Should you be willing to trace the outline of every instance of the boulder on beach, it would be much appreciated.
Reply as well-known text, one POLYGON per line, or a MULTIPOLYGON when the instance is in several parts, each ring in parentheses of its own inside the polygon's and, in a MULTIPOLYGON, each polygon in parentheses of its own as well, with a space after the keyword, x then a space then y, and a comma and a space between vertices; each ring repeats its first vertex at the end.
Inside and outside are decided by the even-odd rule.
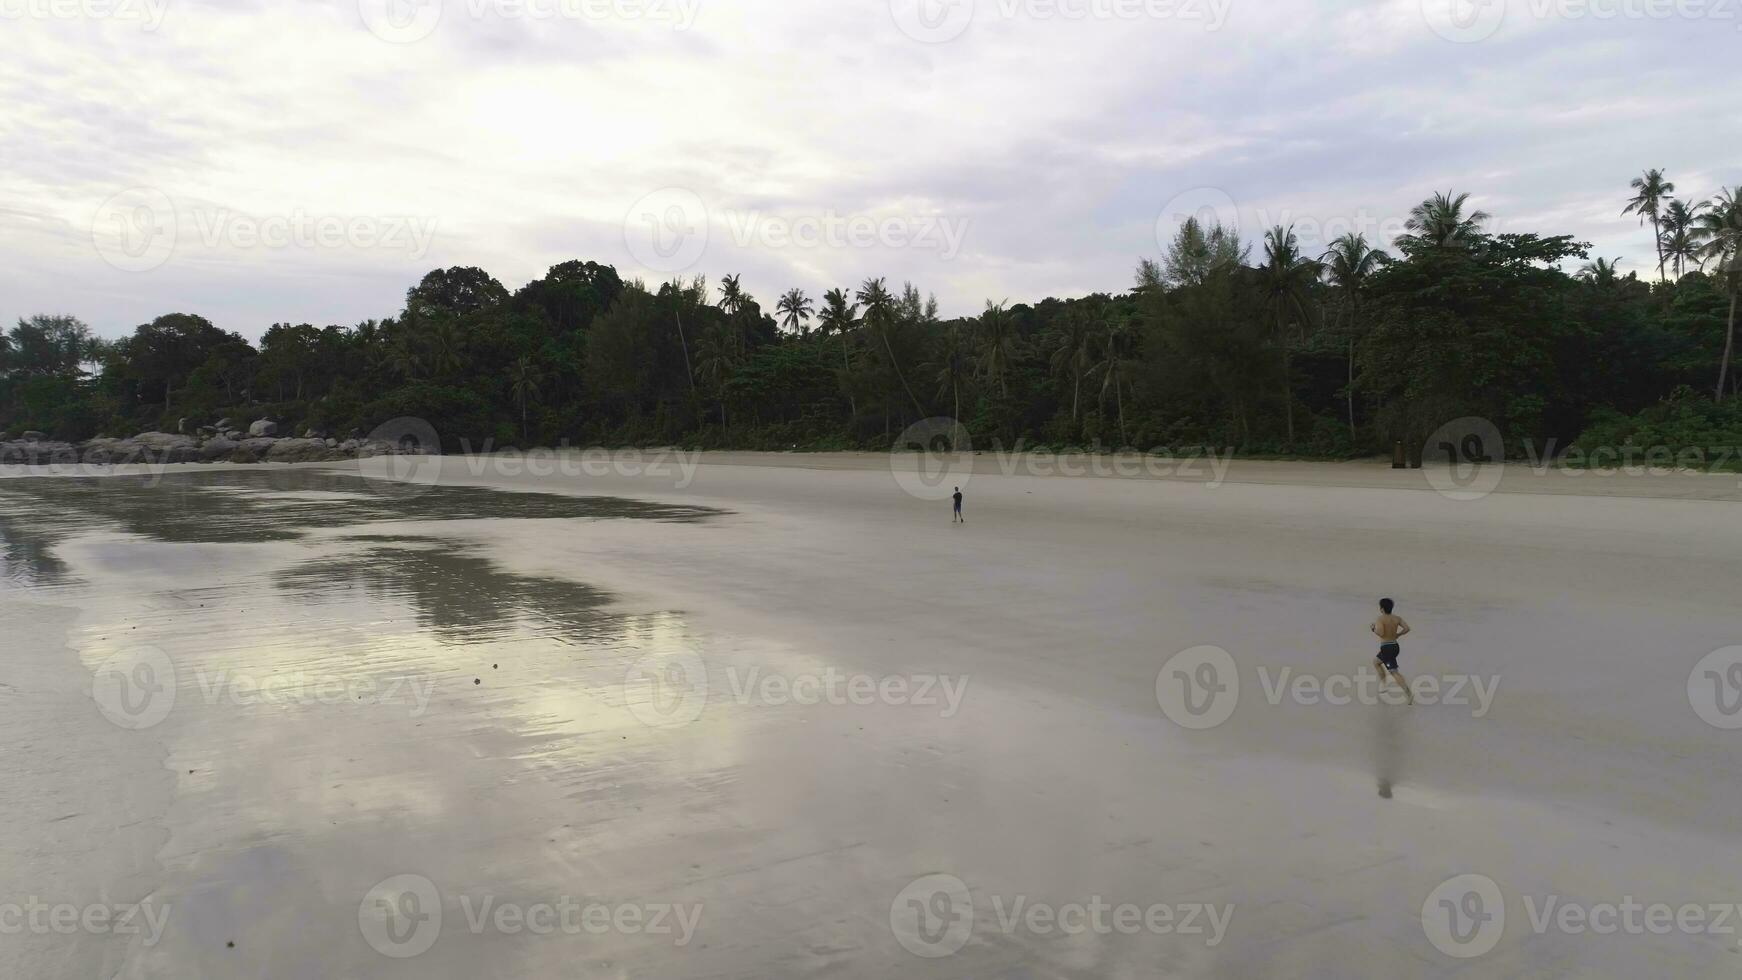
POLYGON ((40 431, 30 430, 24 432, 21 437, 23 442, 47 442, 47 435, 40 431))
POLYGON ((278 440, 264 437, 241 439, 231 457, 232 461, 242 463, 262 462, 266 460, 278 440))
POLYGON ((200 448, 200 456, 205 462, 229 460, 240 446, 236 441, 222 436, 218 436, 207 440, 200 448))
POLYGON ((70 443, 37 439, 0 442, 0 465, 44 465, 77 463, 80 457, 79 449, 70 443))
POLYGON ((261 419, 253 422, 249 429, 249 435, 256 438, 275 437, 278 430, 278 424, 270 419, 261 419))
POLYGON ((198 447, 196 440, 188 435, 157 432, 147 432, 134 437, 130 440, 154 452, 184 451, 198 447))
POLYGON ((269 450, 267 457, 270 462, 285 463, 328 461, 334 455, 324 441, 316 439, 282 439, 276 441, 269 450))

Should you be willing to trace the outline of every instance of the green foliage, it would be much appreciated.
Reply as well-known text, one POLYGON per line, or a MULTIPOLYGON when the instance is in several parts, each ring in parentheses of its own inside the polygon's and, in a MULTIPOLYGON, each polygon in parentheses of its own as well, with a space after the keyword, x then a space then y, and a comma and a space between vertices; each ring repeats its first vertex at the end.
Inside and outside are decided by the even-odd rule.
POLYGON ((0 335, 0 429, 38 429, 66 438, 271 417, 290 433, 312 426, 341 437, 401 416, 426 419, 450 448, 569 443, 656 444, 769 449, 887 449, 907 426, 933 416, 960 417, 976 445, 1130 448, 1233 447, 1245 453, 1348 457, 1420 440, 1444 422, 1469 414, 1493 420, 1513 446, 1636 439, 1678 446, 1735 443, 1736 373, 1722 370, 1734 353, 1742 216, 1734 190, 1700 206, 1663 199, 1674 187, 1646 176, 1629 213, 1663 226, 1665 267, 1686 275, 1650 284, 1566 237, 1488 233, 1466 194, 1438 193, 1416 208, 1392 255, 1351 234, 1319 256, 1305 254, 1291 228, 1271 229, 1257 258, 1234 230, 1188 223, 1160 258, 1142 260, 1131 292, 1024 304, 990 301, 978 316, 943 320, 931 296, 880 278, 786 290, 767 313, 736 276, 643 286, 596 262, 566 261, 512 294, 480 268, 435 269, 409 291, 402 311, 350 327, 277 322, 253 345, 197 316, 171 313, 105 345, 74 318, 37 316, 0 335), (1722 406, 1688 395, 1662 400, 1684 386, 1717 394, 1722 406))
POLYGON ((1742 401, 1733 399, 1720 403, 1685 386, 1663 401, 1635 414, 1625 415, 1607 407, 1596 410, 1589 426, 1576 439, 1572 448, 1587 459, 1599 449, 1612 451, 1631 447, 1642 450, 1660 448, 1679 454, 1691 449, 1698 450, 1698 465, 1735 469, 1742 468, 1742 401))

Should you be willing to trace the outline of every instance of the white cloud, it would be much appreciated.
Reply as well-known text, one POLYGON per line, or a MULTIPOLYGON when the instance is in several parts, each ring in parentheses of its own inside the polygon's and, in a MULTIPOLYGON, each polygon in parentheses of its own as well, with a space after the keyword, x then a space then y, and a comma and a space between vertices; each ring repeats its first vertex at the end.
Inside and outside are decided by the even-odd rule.
POLYGON ((946 313, 973 313, 987 300, 1126 288, 1136 256, 1157 252, 1154 224, 1165 201, 1192 187, 1221 187, 1249 217, 1300 215, 1322 226, 1398 215, 1432 189, 1471 189, 1503 217, 1559 222, 1535 230, 1578 235, 1642 268, 1650 263, 1650 237, 1618 214, 1631 175, 1664 165, 1690 195, 1742 180, 1734 155, 1738 124, 1710 70, 1734 53, 1735 26, 1702 21, 1533 17, 1516 2, 1493 39, 1458 45, 1432 32, 1418 0, 1307 5, 1289 0, 1234 0, 1228 7, 1146 6, 1134 0, 979 0, 967 31, 949 43, 923 44, 904 33, 887 0, 643 0, 524 0, 448 0, 428 37, 394 44, 372 33, 363 14, 418 0, 301 0, 273 3, 113 0, 163 19, 47 16, 48 0, 0 0, 0 318, 51 310, 84 316, 109 335, 168 311, 198 312, 253 337, 277 320, 349 323, 395 313, 408 286, 437 264, 482 265, 513 288, 569 257, 612 262, 627 276, 664 277, 633 262, 622 227, 632 203, 662 186, 689 187, 714 210, 798 220, 843 216, 950 220, 968 228, 959 255, 922 247, 800 248, 738 242, 718 224, 695 272, 740 272, 765 303, 791 284, 818 293, 877 274, 939 293, 946 313), (105 261, 92 241, 92 221, 118 191, 154 187, 176 202, 175 251, 148 272, 126 272, 105 261), (235 224, 301 218, 314 222, 417 221, 435 228, 428 253, 357 240, 267 248, 234 233, 235 224))

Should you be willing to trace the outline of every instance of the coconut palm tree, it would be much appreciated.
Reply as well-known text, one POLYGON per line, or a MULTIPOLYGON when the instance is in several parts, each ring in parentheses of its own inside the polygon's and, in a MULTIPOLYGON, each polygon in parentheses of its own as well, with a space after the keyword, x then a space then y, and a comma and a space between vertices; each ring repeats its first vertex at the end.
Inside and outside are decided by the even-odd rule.
POLYGON ((1135 362, 1132 356, 1133 335, 1128 320, 1117 316, 1109 316, 1102 325, 1101 346, 1102 358, 1094 370, 1102 377, 1102 385, 1098 404, 1104 409, 1108 388, 1112 388, 1118 409, 1121 448, 1128 445, 1125 415, 1123 405, 1123 390, 1130 381, 1135 362))
POLYGON ((1615 260, 1600 258, 1581 266, 1576 277, 1594 286, 1603 289, 1611 288, 1619 282, 1618 265, 1621 260, 1618 256, 1615 260))
POLYGON ((1080 417, 1080 395, 1082 379, 1094 364, 1094 355, 1092 346, 1091 315, 1074 308, 1065 318, 1061 343, 1051 356, 1051 367, 1055 376, 1070 377, 1072 385, 1072 415, 1073 431, 1080 417))
POLYGON ((1630 186, 1636 193, 1623 211, 1621 215, 1638 214, 1642 225, 1649 220, 1652 226, 1659 260, 1660 280, 1665 279, 1665 257, 1662 240, 1662 230, 1660 218, 1665 205, 1676 188, 1674 184, 1666 180, 1661 169, 1653 168, 1631 181, 1630 186))
POLYGON ((1453 247, 1480 233, 1482 227, 1492 216, 1480 209, 1465 215, 1464 209, 1470 197, 1469 192, 1454 195, 1449 191, 1445 193, 1436 193, 1413 208, 1405 226, 1409 234, 1399 239, 1421 245, 1453 247))
POLYGON ((1716 273, 1726 285, 1730 299, 1727 332, 1716 392, 1717 401, 1723 399, 1734 349, 1738 295, 1742 290, 1742 187, 1722 190, 1698 218, 1697 233, 1702 242, 1700 253, 1703 260, 1715 263, 1716 273))
MULTIPOLYGON (((819 316, 819 331, 826 335, 833 334, 840 338, 843 363, 841 382, 843 388, 848 388, 847 379, 851 372, 852 331, 858 323, 858 306, 850 301, 846 289, 836 288, 826 291, 824 298, 824 306, 819 316)), ((854 417, 858 415, 855 396, 848 390, 849 407, 854 417)))
POLYGON ((1292 314, 1303 329, 1307 320, 1306 303, 1312 284, 1320 275, 1321 265, 1302 256, 1292 225, 1273 227, 1265 236, 1266 263, 1262 270, 1266 298, 1275 316, 1276 340, 1282 355, 1285 411, 1288 444, 1291 449, 1295 440, 1293 412, 1290 341, 1286 327, 1292 314))
POLYGON ((743 291, 741 284, 741 275, 728 275, 722 278, 721 287, 721 299, 718 306, 730 316, 736 317, 745 307, 749 299, 748 294, 743 291))
POLYGON ((1708 205, 1704 202, 1692 205, 1678 199, 1669 202, 1662 217, 1662 249, 1664 258, 1672 264, 1678 278, 1684 275, 1687 264, 1699 261, 1699 241, 1696 229, 1697 217, 1708 205))
POLYGON ((725 388, 735 372, 738 361, 737 331, 728 323, 716 322, 697 339, 697 373, 713 393, 720 413, 722 429, 729 432, 729 421, 725 399, 725 388))
POLYGON ((961 421, 960 404, 960 390, 962 381, 967 377, 971 369, 971 361, 968 345, 959 326, 953 322, 944 330, 939 343, 938 358, 935 364, 935 379, 938 384, 937 398, 948 398, 952 406, 951 420, 958 424, 952 427, 952 438, 961 421))
POLYGON ((890 332, 895 328, 896 314, 896 299, 889 291, 884 278, 872 278, 865 281, 856 294, 856 298, 865 310, 863 321, 870 333, 880 341, 888 358, 889 365, 916 410, 923 417, 925 412, 902 371, 890 339, 890 332))
POLYGON ((981 366, 987 377, 998 385, 1001 396, 1008 397, 1007 377, 1013 356, 1014 339, 1011 322, 1006 310, 1007 300, 996 304, 988 300, 986 308, 979 321, 983 349, 981 357, 981 366))
POLYGON ((787 291, 777 303, 777 312, 781 314, 783 324, 789 331, 802 334, 808 332, 808 324, 813 315, 813 306, 811 301, 801 288, 794 288, 787 291))
POLYGON ((516 361, 511 370, 511 387, 512 393, 520 409, 522 424, 522 440, 523 446, 527 441, 527 413, 529 401, 540 396, 540 373, 535 363, 530 357, 522 356, 516 361))
POLYGON ((1320 259, 1324 272, 1340 298, 1338 318, 1340 324, 1348 316, 1348 346, 1347 367, 1348 373, 1347 406, 1351 438, 1356 434, 1354 402, 1355 380, 1355 354, 1360 301, 1372 277, 1389 258, 1386 252, 1370 247, 1364 235, 1348 233, 1335 240, 1320 259))

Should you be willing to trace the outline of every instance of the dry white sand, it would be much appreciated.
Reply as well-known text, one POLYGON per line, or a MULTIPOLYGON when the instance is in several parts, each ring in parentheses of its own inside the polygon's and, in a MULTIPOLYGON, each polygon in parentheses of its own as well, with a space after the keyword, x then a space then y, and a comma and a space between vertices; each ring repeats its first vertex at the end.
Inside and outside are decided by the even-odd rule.
POLYGON ((510 461, 442 460, 441 482, 700 505, 730 512, 703 522, 484 520, 324 529, 300 542, 171 545, 97 527, 58 546, 78 585, 0 590, 0 625, 11 639, 0 695, 6 746, 4 902, 156 903, 169 911, 162 937, 0 934, 0 975, 37 977, 572 977, 1734 976, 1742 964, 1734 922, 1663 929, 1642 910, 1600 935, 1579 916, 1636 903, 1715 915, 1742 898, 1737 752, 1742 736, 1701 720, 1689 679, 1706 655, 1742 642, 1736 599, 1742 555, 1735 477, 1535 475, 1514 467, 1494 495, 1458 502, 1430 490, 1422 474, 1363 464, 1237 463, 1226 473, 1139 480, 1026 476, 983 456, 966 484, 969 525, 951 526, 947 504, 910 496, 883 457, 712 456, 694 472, 528 475, 510 461), (298 599, 285 570, 358 552, 354 534, 419 536, 494 564, 433 566, 418 588, 464 607, 534 582, 576 582, 611 593, 613 618, 589 634, 544 608, 497 632, 358 588, 298 599), (1403 670, 1457 684, 1464 703, 1334 705, 1270 686, 1372 673, 1370 622, 1379 595, 1395 595, 1411 624, 1403 670), (181 695, 164 721, 140 732, 111 725, 89 695, 106 659, 136 641, 170 653, 181 695), (1241 685, 1231 717, 1207 731, 1182 727, 1162 707, 1174 655, 1208 644, 1228 651, 1241 685), (338 678, 427 683, 425 708, 407 690, 390 705, 308 697, 269 704, 209 696, 212 675, 338 678), (1463 874, 1490 878, 1506 905, 1458 906, 1499 920, 1499 930, 1451 936, 1461 959, 1437 948, 1423 917, 1463 874), (625 916, 700 912, 688 941, 629 922, 535 934, 510 913, 570 900, 625 916), (399 874, 433 883, 442 931, 428 952, 398 960, 379 951, 410 952, 425 907, 397 903, 359 924, 369 889, 399 874), (1232 913, 1215 936, 1178 928, 1197 905, 1232 913), (1082 921, 1074 907, 1131 908, 1082 921))

